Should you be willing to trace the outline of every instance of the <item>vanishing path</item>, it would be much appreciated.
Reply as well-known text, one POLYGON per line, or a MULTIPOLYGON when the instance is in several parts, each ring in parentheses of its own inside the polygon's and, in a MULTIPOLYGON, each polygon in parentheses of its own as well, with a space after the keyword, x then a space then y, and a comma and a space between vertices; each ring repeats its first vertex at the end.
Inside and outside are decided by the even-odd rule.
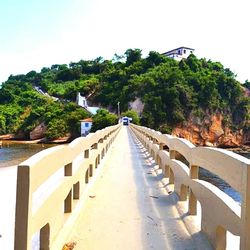
POLYGON ((135 138, 127 127, 123 127, 114 143, 100 172, 96 181, 90 190, 90 194, 86 201, 85 207, 81 215, 68 240, 78 242, 74 250, 97 250, 101 249, 116 250, 165 249, 183 250, 198 249, 211 249, 207 241, 201 233, 190 235, 176 208, 176 196, 174 193, 168 194, 161 180, 163 176, 155 171, 155 166, 145 150, 135 138))

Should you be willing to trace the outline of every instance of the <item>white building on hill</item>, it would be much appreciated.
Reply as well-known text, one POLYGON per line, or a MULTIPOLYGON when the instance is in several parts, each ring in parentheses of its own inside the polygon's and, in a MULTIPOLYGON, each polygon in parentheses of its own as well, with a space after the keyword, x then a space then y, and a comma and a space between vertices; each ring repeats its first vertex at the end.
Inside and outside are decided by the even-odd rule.
POLYGON ((166 52, 161 55, 164 55, 179 61, 184 58, 186 58, 195 51, 194 50, 194 49, 186 47, 181 47, 174 49, 166 52))
POLYGON ((86 119, 80 120, 81 124, 81 136, 87 136, 90 132, 90 130, 92 126, 93 121, 92 118, 88 118, 86 119))
POLYGON ((93 115, 95 115, 96 114, 98 109, 100 108, 98 107, 92 107, 88 106, 87 101, 88 100, 84 97, 80 95, 82 94, 78 93, 77 96, 76 101, 77 105, 81 106, 82 107, 87 110, 87 111, 93 115))

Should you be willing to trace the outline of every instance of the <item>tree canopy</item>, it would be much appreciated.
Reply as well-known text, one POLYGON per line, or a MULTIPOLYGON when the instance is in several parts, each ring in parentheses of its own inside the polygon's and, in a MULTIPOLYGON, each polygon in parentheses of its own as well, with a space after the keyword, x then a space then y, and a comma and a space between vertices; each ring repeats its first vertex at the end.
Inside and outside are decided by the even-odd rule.
MULTIPOLYGON (((43 68, 40 72, 32 71, 22 75, 11 75, 7 81, 3 83, 0 92, 0 134, 22 131, 27 135, 39 122, 45 122, 47 126, 47 137, 53 138, 70 132, 75 135, 79 135, 79 120, 91 115, 74 104, 77 92, 87 97, 89 102, 104 108, 113 113, 117 113, 117 103, 120 102, 120 111, 131 116, 136 114, 129 113, 131 102, 140 99, 143 103, 143 110, 140 116, 140 124, 164 131, 169 131, 176 126, 185 122, 191 115, 202 117, 208 113, 212 114, 218 112, 222 113, 229 126, 238 129, 250 129, 249 121, 250 105, 249 97, 245 96, 246 90, 250 86, 247 80, 243 85, 235 79, 235 74, 218 62, 213 62, 204 58, 199 59, 192 54, 179 62, 153 51, 149 52, 148 56, 143 59, 141 49, 129 49, 121 56, 115 55, 114 60, 106 60, 101 57, 91 60, 82 60, 61 65, 57 64, 43 68), (54 97, 59 98, 57 101, 36 91, 36 87, 54 97)), ((117 118, 104 110, 100 110, 94 118, 95 123, 93 130, 98 129, 97 121, 104 125, 113 123, 117 118), (98 121, 101 116, 103 121, 98 121)), ((138 117, 134 116, 134 121, 138 122, 138 117)))

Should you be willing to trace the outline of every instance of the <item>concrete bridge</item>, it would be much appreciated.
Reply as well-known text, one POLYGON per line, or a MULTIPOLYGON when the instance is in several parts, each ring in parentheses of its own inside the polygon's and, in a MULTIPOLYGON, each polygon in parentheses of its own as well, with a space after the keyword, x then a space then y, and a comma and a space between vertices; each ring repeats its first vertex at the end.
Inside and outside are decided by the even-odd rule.
POLYGON ((68 145, 52 147, 33 156, 15 168, 7 168, 0 174, 1 195, 0 232, 0 249, 13 249, 17 250, 44 249, 66 250, 71 249, 109 249, 181 249, 250 249, 250 160, 226 150, 201 147, 196 147, 187 140, 165 135, 150 129, 130 124, 129 128, 118 125, 107 128, 83 138, 78 138, 68 145), (199 167, 203 167, 223 179, 241 194, 241 206, 226 194, 210 183, 200 180, 198 175, 199 167), (8 175, 8 180, 4 177, 8 175))

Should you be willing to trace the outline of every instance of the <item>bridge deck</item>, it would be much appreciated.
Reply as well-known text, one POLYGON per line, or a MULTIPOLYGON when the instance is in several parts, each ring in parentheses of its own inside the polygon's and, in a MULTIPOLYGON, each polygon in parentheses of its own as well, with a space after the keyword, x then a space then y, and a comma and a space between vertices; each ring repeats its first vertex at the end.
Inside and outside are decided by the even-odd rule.
MULTIPOLYGON (((179 211, 176 206, 177 199, 174 193, 168 194, 165 186, 162 180, 162 174, 156 170, 156 166, 142 146, 132 135, 128 128, 123 127, 108 154, 103 166, 100 169, 95 182, 90 186, 89 193, 84 209, 77 225, 73 228, 70 237, 65 242, 75 241, 77 244, 74 249, 83 250, 116 249, 123 250, 158 249, 200 249, 205 250, 211 248, 204 235, 200 233, 192 228, 192 232, 186 228, 179 211)), ((0 208, 0 249, 13 249, 14 231, 15 200, 16 182, 16 167, 2 168, 0 174, 0 195, 1 199, 0 208)))
POLYGON ((127 127, 123 127, 114 144, 95 183, 92 187, 83 212, 72 232, 67 242, 75 241, 77 244, 74 249, 87 249, 91 250, 106 249, 137 249, 155 249, 159 250, 164 249, 203 249, 212 249, 203 234, 197 232, 194 234, 188 231, 176 207, 176 195, 173 193, 169 194, 161 181, 162 175, 155 171, 155 166, 153 162, 141 145, 133 136, 127 127))

